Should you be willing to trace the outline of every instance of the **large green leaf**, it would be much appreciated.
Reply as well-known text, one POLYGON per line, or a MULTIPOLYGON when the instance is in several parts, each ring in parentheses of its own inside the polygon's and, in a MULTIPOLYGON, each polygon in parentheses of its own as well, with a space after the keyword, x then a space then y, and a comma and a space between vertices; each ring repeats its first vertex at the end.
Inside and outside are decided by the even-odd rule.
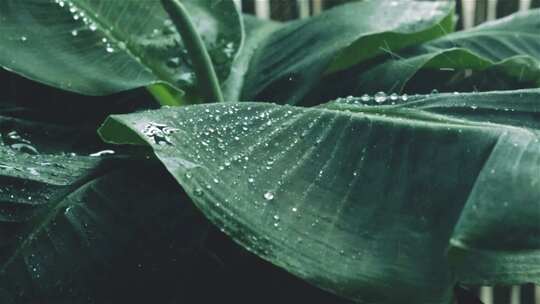
POLYGON ((496 21, 486 23, 470 30, 453 33, 398 54, 395 58, 364 72, 360 77, 357 91, 367 93, 374 93, 378 91, 401 92, 410 80, 421 70, 445 70, 454 73, 470 69, 476 71, 492 70, 520 81, 533 83, 540 87, 540 10, 532 10, 525 13, 518 13, 496 21))
MULTIPOLYGON (((158 0, 128 0, 120 1, 98 0, 8 0, 0 2, 0 66, 34 80, 75 92, 93 95, 102 95, 156 83, 166 83, 177 89, 193 87, 195 79, 192 66, 179 35, 158 0)), ((233 2, 228 0, 183 0, 187 7, 210 53, 222 81, 229 75, 230 66, 241 44, 242 38, 242 26, 239 14, 233 2)))
POLYGON ((318 286, 362 303, 403 303, 403 298, 412 303, 451 303, 452 286, 457 281, 473 284, 514 284, 526 282, 540 282, 540 197, 539 184, 540 154, 539 131, 540 91, 519 91, 483 94, 452 94, 412 97, 403 103, 371 106, 361 104, 361 99, 345 99, 316 108, 304 108, 258 103, 194 106, 178 109, 170 108, 127 115, 111 116, 100 130, 101 137, 112 143, 149 145, 170 172, 207 216, 234 239, 259 256, 318 286))
MULTIPOLYGON (((324 74, 342 70, 366 60, 387 52, 394 52, 405 47, 433 39, 453 30, 453 3, 438 1, 434 2, 377 0, 356 2, 339 6, 313 18, 291 22, 269 34, 255 51, 245 78, 242 96, 243 100, 271 100, 283 103, 297 103, 324 74)), ((258 30, 254 35, 259 35, 258 30)))

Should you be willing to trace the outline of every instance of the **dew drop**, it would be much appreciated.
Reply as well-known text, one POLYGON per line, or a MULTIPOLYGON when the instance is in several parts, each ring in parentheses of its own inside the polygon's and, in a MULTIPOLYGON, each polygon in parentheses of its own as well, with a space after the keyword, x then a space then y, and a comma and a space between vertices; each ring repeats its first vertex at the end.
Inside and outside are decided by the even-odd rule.
POLYGON ((395 93, 392 93, 390 96, 390 100, 395 101, 397 101, 399 99, 399 95, 395 93))
POLYGON ((371 98, 369 95, 365 94, 361 96, 361 100, 364 102, 368 102, 372 99, 371 98))
POLYGON ((100 157, 106 155, 111 155, 115 154, 115 151, 113 150, 103 150, 95 153, 93 153, 88 156, 95 157, 100 157))
POLYGON ((26 42, 27 41, 27 37, 25 36, 21 36, 21 38, 20 38, 22 42, 26 42))
POLYGON ((28 168, 28 170, 31 175, 38 176, 40 175, 38 171, 34 168, 28 168))
POLYGON ((22 143, 16 143, 9 146, 13 149, 17 151, 29 154, 35 155, 39 154, 39 153, 36 148, 28 144, 22 143))
POLYGON ((200 188, 196 188, 194 191, 194 193, 195 195, 200 197, 203 196, 204 193, 202 189, 200 188))
POLYGON ((97 25, 94 23, 90 23, 89 25, 89 29, 92 31, 96 31, 97 29, 97 25))
POLYGON ((71 33, 72 36, 78 36, 78 31, 76 30, 72 30, 71 33))
POLYGON ((264 198, 268 201, 270 201, 274 199, 274 194, 271 192, 267 192, 264 194, 264 198))
POLYGON ((407 101, 409 98, 407 94, 403 94, 402 96, 401 94, 401 100, 403 101, 407 101))
POLYGON ((384 103, 387 99, 387 94, 381 91, 375 94, 374 97, 375 102, 380 103, 378 104, 384 103))

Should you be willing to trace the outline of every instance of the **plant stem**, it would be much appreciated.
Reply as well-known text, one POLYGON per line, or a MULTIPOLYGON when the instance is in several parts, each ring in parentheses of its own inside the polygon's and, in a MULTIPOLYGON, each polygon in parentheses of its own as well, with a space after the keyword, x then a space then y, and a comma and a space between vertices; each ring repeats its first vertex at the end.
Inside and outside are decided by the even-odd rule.
POLYGON ((178 0, 160 0, 181 36, 184 42, 185 46, 193 64, 197 80, 199 92, 203 98, 205 102, 224 102, 223 96, 215 70, 210 57, 201 37, 197 31, 184 5, 178 0))
POLYGON ((148 86, 147 85, 147 89, 158 102, 161 106, 182 106, 187 104, 182 99, 178 97, 173 95, 166 85, 162 84, 156 84, 148 86))

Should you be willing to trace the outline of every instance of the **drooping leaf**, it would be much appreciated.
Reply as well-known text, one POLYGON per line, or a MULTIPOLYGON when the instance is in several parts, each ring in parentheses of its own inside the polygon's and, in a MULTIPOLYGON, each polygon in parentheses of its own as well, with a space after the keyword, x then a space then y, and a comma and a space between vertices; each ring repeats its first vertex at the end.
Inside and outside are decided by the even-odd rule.
MULTIPOLYGON (((297 103, 324 74, 342 70, 366 60, 388 52, 394 52, 405 47, 433 39, 453 30, 453 4, 449 2, 394 1, 382 0, 355 2, 339 6, 313 18, 290 22, 279 28, 264 39, 254 53, 245 76, 242 100, 271 100, 283 103, 297 103)), ((260 31, 255 31, 253 35, 260 35, 260 31)), ((250 38, 249 32, 247 40, 260 38, 250 38)))
POLYGON ((402 92, 409 81, 421 70, 445 70, 454 73, 466 70, 481 71, 491 70, 503 75, 509 76, 519 81, 532 83, 540 87, 540 10, 536 9, 523 13, 518 13, 502 19, 486 23, 470 30, 453 33, 403 52, 384 63, 362 73, 358 83, 358 92, 367 93, 374 93, 378 91, 395 92, 402 92))
POLYGON ((258 103, 194 106, 178 109, 172 108, 110 117, 99 132, 108 143, 147 144, 207 217, 245 247, 263 258, 316 285, 362 303, 403 303, 403 298, 412 303, 451 303, 453 283, 460 281, 471 284, 514 284, 526 282, 539 282, 540 236, 540 192, 538 188, 540 163, 539 90, 501 93, 419 96, 399 104, 371 106, 354 104, 362 99, 350 99, 315 108, 302 108, 258 103))
MULTIPOLYGON (((0 42, 3 46, 0 51, 0 66, 34 80, 67 90, 90 95, 103 95, 156 83, 165 83, 177 89, 192 88, 195 80, 191 64, 178 34, 158 0, 95 1, 83 0, 31 0, 25 1, 9 0, 0 2, 0 42)), ((224 80, 230 72, 230 66, 241 44, 242 38, 242 26, 238 11, 232 1, 220 0, 184 0, 185 4, 191 14, 216 66, 220 79, 224 80)))
POLYGON ((177 291, 171 287, 175 282, 168 269, 178 269, 190 262, 180 253, 175 256, 176 260, 152 260, 144 246, 152 246, 154 257, 165 256, 167 251, 189 248, 202 237, 205 228, 204 221, 191 219, 195 213, 182 202, 187 200, 174 182, 163 175, 161 167, 143 160, 130 160, 126 157, 102 155, 93 157, 67 153, 70 143, 78 134, 60 127, 0 117, 0 219, 0 303, 104 303, 132 302, 147 298, 159 301, 169 301, 167 296, 177 291), (163 279, 170 277, 170 282, 153 283, 154 273, 159 272, 163 279), (139 290, 128 290, 139 284, 145 287, 139 290), (7 128, 15 124, 16 129, 7 128))

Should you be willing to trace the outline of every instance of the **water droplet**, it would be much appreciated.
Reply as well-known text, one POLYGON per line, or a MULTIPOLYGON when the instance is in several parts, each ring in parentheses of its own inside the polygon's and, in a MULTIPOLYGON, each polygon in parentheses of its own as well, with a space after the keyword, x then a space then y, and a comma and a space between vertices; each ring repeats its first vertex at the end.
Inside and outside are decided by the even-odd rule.
POLYGON ((294 206, 291 210, 294 212, 297 212, 299 210, 295 207, 294 206))
POLYGON ((399 99, 399 95, 395 93, 393 93, 390 95, 390 99, 393 101, 397 101, 399 99))
POLYGON ((97 25, 94 23, 90 23, 89 25, 89 29, 92 31, 96 31, 97 29, 97 25))
POLYGON ((166 125, 153 122, 149 122, 143 130, 143 134, 152 139, 153 139, 154 143, 160 145, 166 145, 164 144, 172 145, 171 137, 170 139, 169 135, 179 131, 179 129, 171 128, 166 125))
POLYGON ((176 68, 180 66, 181 65, 181 61, 180 57, 171 57, 173 58, 169 58, 166 63, 167 65, 168 66, 172 68, 176 68))
POLYGON ((70 206, 66 208, 64 212, 65 215, 68 215, 72 209, 73 207, 74 206, 70 206))
POLYGON ((380 103, 378 104, 384 103, 387 99, 387 94, 381 91, 375 94, 374 97, 375 102, 380 103))
POLYGON ((439 91, 437 89, 433 89, 431 92, 431 94, 439 94, 439 91))
POLYGON ((190 172, 186 172, 185 175, 185 176, 187 179, 191 179, 192 178, 192 174, 190 172))
POLYGON ((264 198, 268 201, 270 201, 274 199, 274 194, 271 192, 267 192, 264 194, 264 198))
POLYGON ((253 177, 249 177, 248 179, 248 183, 252 184, 253 182, 254 184, 254 180, 255 181, 253 177))
POLYGON ((36 176, 40 175, 38 171, 37 172, 36 168, 28 168, 29 173, 32 175, 36 176))
POLYGON ((407 101, 409 98, 407 94, 403 94, 402 96, 401 94, 401 100, 403 101, 407 101))
POLYGON ((95 153, 93 153, 88 156, 95 157, 100 157, 106 155, 111 155, 115 154, 115 151, 113 150, 103 150, 95 153))
POLYGON ((25 36, 21 36, 21 38, 20 38, 22 42, 26 42, 27 41, 27 37, 25 36))
POLYGON ((194 191, 194 193, 195 195, 200 197, 203 196, 204 193, 202 189, 200 188, 196 188, 194 191))
POLYGON ((16 143, 9 146, 13 149, 24 153, 35 155, 39 154, 39 153, 36 148, 28 144, 22 143, 16 143))
POLYGON ((365 94, 361 96, 361 100, 364 102, 368 102, 372 99, 371 98, 369 95, 365 94))
POLYGON ((72 36, 77 36, 78 35, 78 31, 76 30, 72 30, 71 33, 72 36))
POLYGON ((281 218, 277 215, 274 215, 273 218, 275 221, 279 221, 280 219, 281 218))

